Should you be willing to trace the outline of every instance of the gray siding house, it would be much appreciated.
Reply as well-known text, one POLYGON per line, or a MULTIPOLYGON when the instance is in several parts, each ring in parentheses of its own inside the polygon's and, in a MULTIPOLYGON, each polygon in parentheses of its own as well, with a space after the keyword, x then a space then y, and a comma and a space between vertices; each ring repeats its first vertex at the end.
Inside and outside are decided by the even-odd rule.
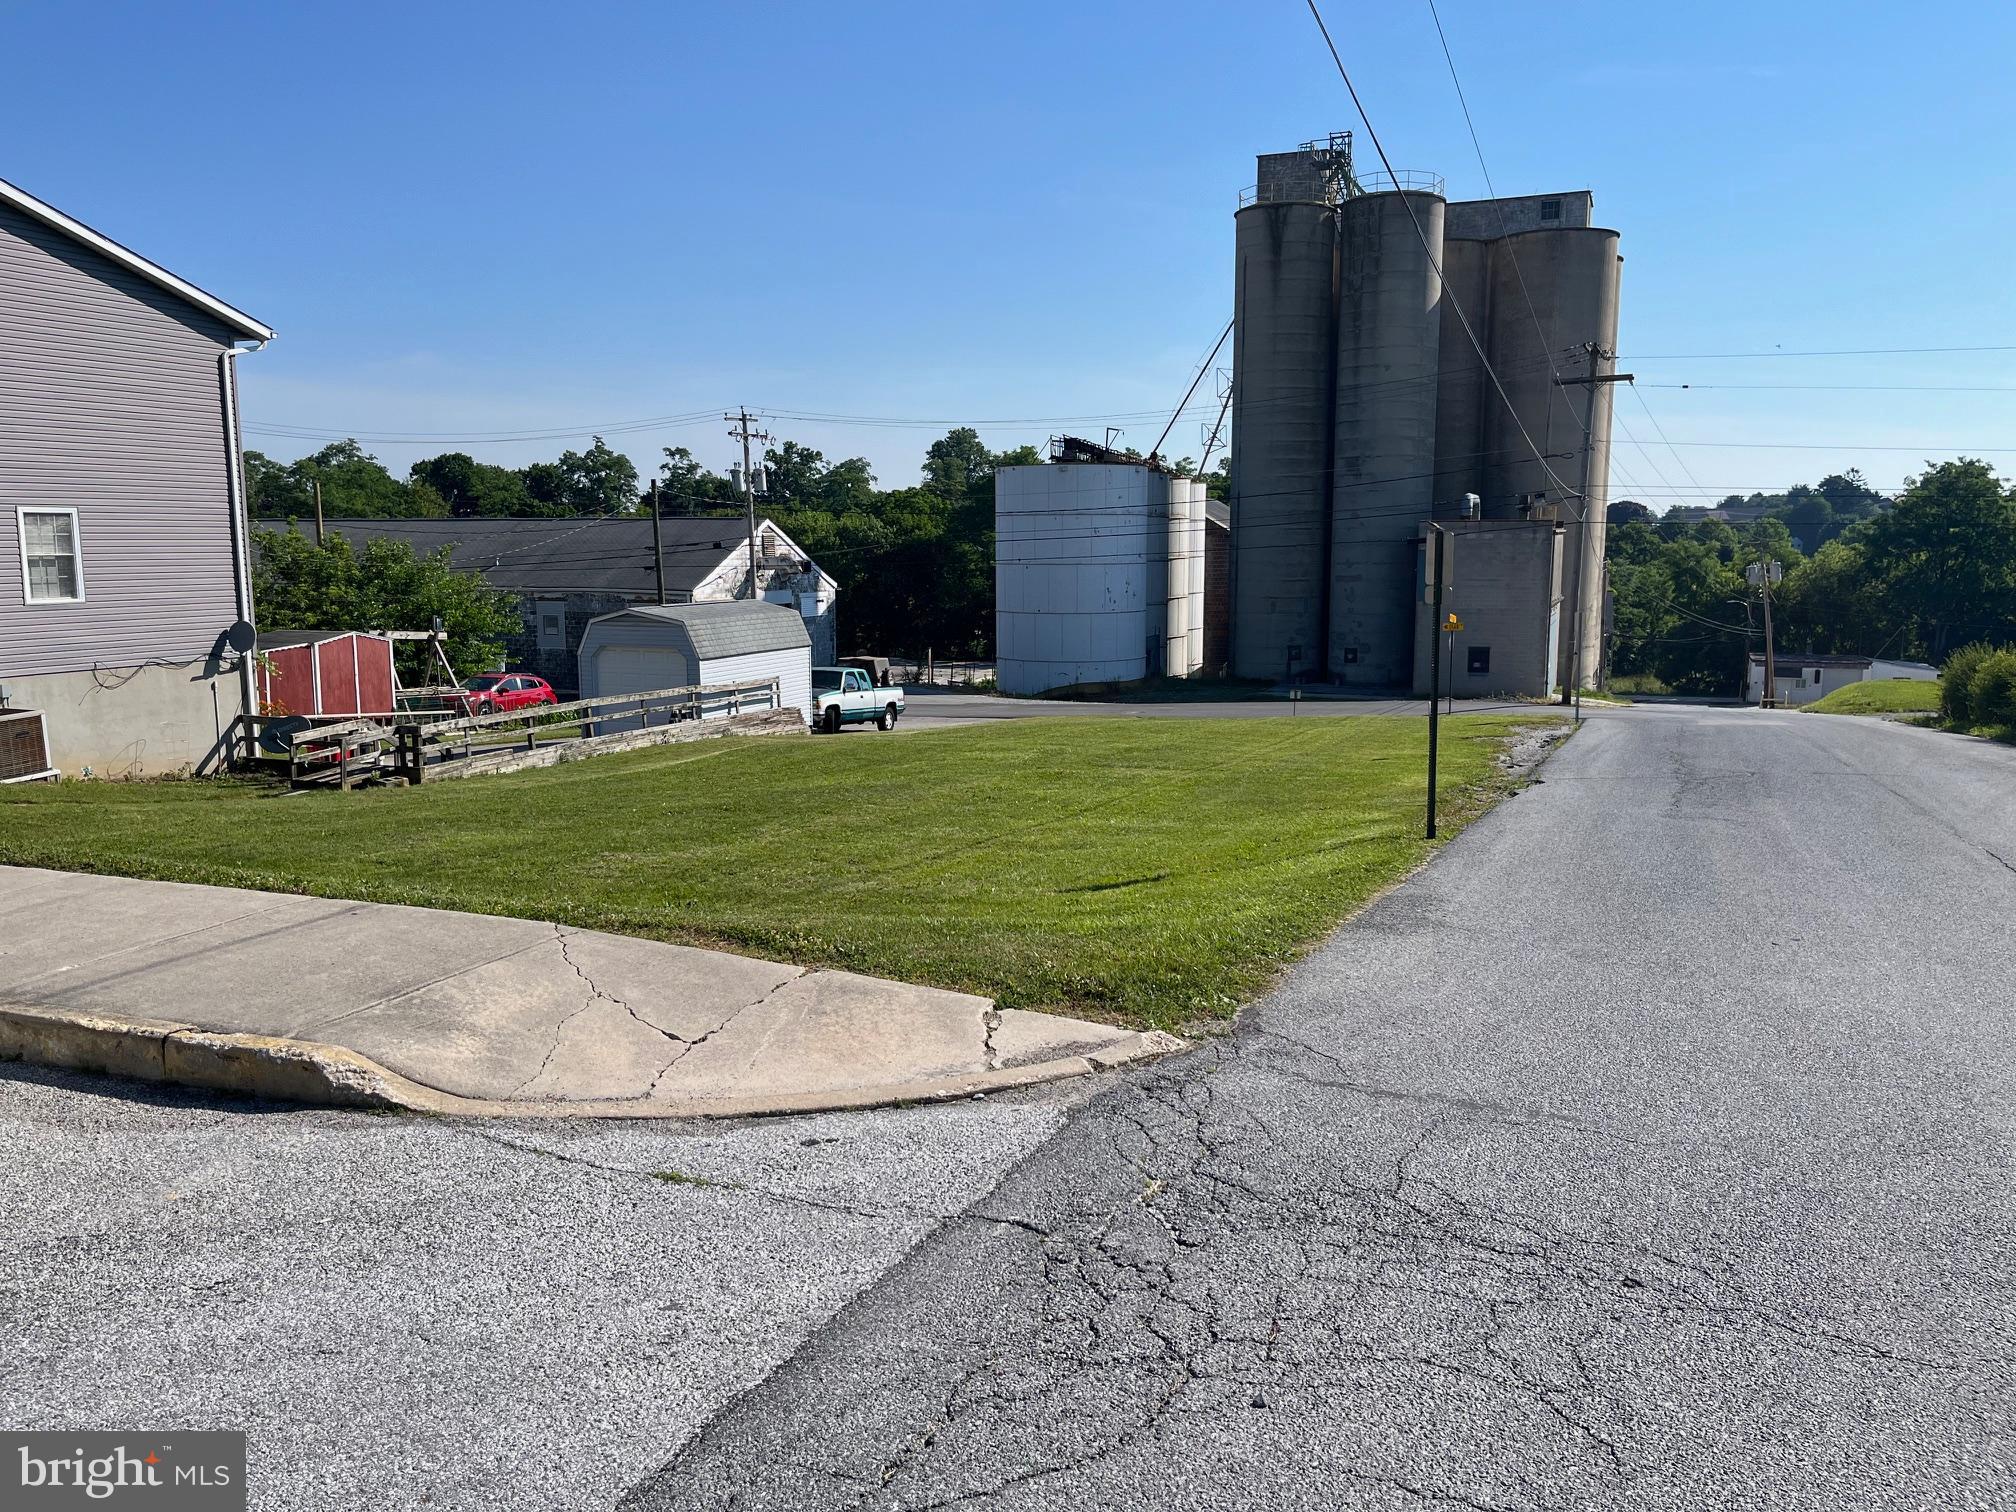
POLYGON ((232 721, 251 704, 251 661, 231 646, 249 643, 251 608, 233 358, 239 342, 271 339, 266 326, 4 181, 0 181, 0 709, 41 711, 53 767, 70 774, 137 776, 213 767, 223 759, 232 721))
MULTIPOLYGON (((581 521, 555 518, 345 519, 327 523, 359 549, 376 538, 404 542, 423 556, 447 547, 453 568, 480 573, 491 586, 519 595, 522 627, 505 644, 508 670, 535 672, 566 694, 587 686, 578 659, 585 629, 597 617, 659 600, 652 522, 648 517, 581 521)), ((744 519, 730 517, 666 517, 662 522, 665 600, 669 604, 716 602, 748 597, 748 531, 744 519)), ((772 521, 758 517, 758 580, 762 600, 794 609, 803 620, 815 664, 829 665, 835 660, 837 585, 772 521)))

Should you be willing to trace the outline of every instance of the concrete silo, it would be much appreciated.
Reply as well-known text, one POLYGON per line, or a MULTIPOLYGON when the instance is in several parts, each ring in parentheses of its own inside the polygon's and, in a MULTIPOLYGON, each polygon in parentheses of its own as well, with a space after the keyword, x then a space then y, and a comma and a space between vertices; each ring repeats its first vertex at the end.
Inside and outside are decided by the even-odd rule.
POLYGON ((1606 529, 1611 398, 1608 385, 1557 384, 1556 379, 1590 377, 1589 346, 1601 349, 1595 373, 1613 373, 1619 303, 1619 234, 1592 226, 1518 232, 1490 244, 1490 352, 1508 401, 1486 406, 1483 496, 1485 518, 1517 519, 1523 499, 1544 494, 1569 530, 1564 545, 1564 619, 1560 646, 1560 677, 1566 687, 1575 673, 1578 640, 1584 681, 1595 677, 1601 642, 1601 557, 1606 529))
POLYGON ((1467 494, 1483 495, 1483 417, 1497 402, 1477 348, 1482 343, 1488 356, 1490 329, 1489 242, 1448 236, 1446 219, 1442 256, 1444 291, 1438 358, 1434 503, 1447 505, 1467 494), (1459 309, 1468 317, 1475 342, 1456 313, 1459 309))
POLYGON ((1325 592, 1336 287, 1335 224, 1332 206, 1316 201, 1261 199, 1236 213, 1232 498, 1232 603, 1237 625, 1233 649, 1233 669, 1238 676, 1272 680, 1321 674, 1326 641, 1325 592))
POLYGON ((1406 190, 1363 194, 1345 200, 1338 211, 1339 285, 1328 618, 1328 671, 1336 682, 1385 687, 1406 685, 1412 678, 1414 619, 1414 556, 1422 522, 1431 516, 1435 492, 1438 381, 1442 286, 1436 265, 1441 255, 1444 201, 1437 193, 1406 190))

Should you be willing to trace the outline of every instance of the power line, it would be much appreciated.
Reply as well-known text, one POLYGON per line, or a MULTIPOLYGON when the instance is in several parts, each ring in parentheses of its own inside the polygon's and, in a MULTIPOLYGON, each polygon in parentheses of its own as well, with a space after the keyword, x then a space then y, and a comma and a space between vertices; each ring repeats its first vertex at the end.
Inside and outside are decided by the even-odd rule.
POLYGON ((2016 345, 1990 346, 1918 347, 1866 349, 1800 350, 1796 351, 1768 350, 1711 353, 1629 354, 1632 361, 1744 359, 1757 358, 1792 358, 1881 355, 1979 353, 2016 351, 2016 345))
POLYGON ((1699 488, 1698 481, 1693 476, 1684 459, 1674 447, 1666 435, 1661 424, 1651 410, 1649 405, 1634 383, 1631 388, 1661 439, 1680 467, 1684 475, 1699 488))
MULTIPOLYGON (((1533 440, 1485 352, 1484 347, 1460 301, 1449 293, 1440 258, 1429 244, 1409 196, 1403 193, 1399 198, 1449 305, 1453 309, 1483 368, 1535 460, 1565 497, 1575 494, 1552 469, 1533 440)), ((1389 178, 1397 187, 1401 181, 1369 118, 1315 0, 1305 0, 1368 136, 1389 178)), ((1581 514, 1586 521, 1589 501, 1582 499, 1581 514)))
POLYGON ((2016 392, 2015 385, 1873 385, 1678 383, 1648 383, 1639 386, 1644 387, 1679 390, 1802 391, 1855 392, 1999 393, 2016 392))

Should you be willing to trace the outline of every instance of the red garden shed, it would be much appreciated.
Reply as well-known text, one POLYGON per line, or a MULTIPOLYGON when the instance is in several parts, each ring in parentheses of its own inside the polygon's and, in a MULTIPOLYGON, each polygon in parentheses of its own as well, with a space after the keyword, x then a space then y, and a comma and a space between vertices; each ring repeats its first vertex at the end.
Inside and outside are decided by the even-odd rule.
POLYGON ((262 713, 271 716, 304 715, 390 715, 395 712, 395 682, 392 639, 366 632, 319 631, 261 632, 257 636, 258 691, 262 713))

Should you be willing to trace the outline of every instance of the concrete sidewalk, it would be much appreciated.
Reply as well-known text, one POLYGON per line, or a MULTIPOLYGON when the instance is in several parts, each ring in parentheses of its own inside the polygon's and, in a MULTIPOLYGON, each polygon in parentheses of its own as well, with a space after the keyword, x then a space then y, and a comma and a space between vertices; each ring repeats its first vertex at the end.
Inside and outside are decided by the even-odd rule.
POLYGON ((940 1099, 1086 1073, 1173 1050, 1181 1041, 1048 1015, 1001 1009, 977 996, 512 918, 18 868, 0 868, 0 1057, 310 1101, 459 1113, 619 1117, 743 1115, 940 1099))

